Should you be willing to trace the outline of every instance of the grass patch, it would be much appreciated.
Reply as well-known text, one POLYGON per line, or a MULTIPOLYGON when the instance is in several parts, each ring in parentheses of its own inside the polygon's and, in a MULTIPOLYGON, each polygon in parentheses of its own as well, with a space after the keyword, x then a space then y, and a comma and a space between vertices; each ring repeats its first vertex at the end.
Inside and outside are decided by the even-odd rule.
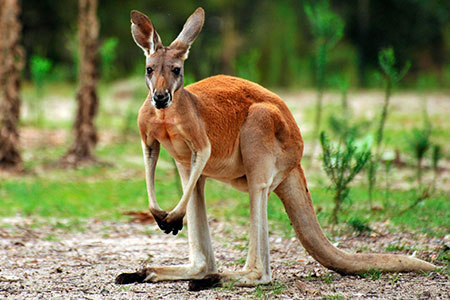
POLYGON ((380 277, 382 273, 382 271, 377 269, 372 269, 367 272, 359 275, 363 278, 366 278, 372 280, 376 280, 380 279, 380 277))
MULTIPOLYGON (((138 156, 130 146, 115 146, 102 153, 101 157, 116 157, 114 167, 95 166, 78 170, 49 170, 43 175, 3 179, 0 185, 0 201, 2 205, 1 216, 11 216, 16 215, 70 218, 89 217, 104 219, 120 219, 122 211, 137 210, 146 210, 148 206, 147 194, 142 166, 127 160, 131 155, 138 156)), ((450 203, 445 193, 439 193, 398 217, 394 213, 407 206, 415 198, 412 191, 391 191, 390 210, 371 211, 366 203, 367 192, 364 187, 354 186, 350 195, 351 201, 344 204, 340 219, 345 220, 357 232, 367 231, 370 225, 367 221, 383 221, 389 218, 393 225, 402 229, 423 232, 431 236, 444 236, 449 228, 450 212, 450 203)), ((248 195, 215 180, 208 180, 205 193, 207 201, 208 214, 221 221, 232 222, 248 226, 249 204, 248 195)), ((162 208, 168 210, 174 207, 179 200, 175 179, 175 172, 163 154, 160 164, 166 167, 157 169, 156 194, 162 208)), ((268 204, 268 215, 271 228, 283 232, 286 237, 293 237, 295 234, 281 202, 275 195, 271 195, 268 204)), ((310 189, 319 221, 324 226, 329 226, 329 217, 332 210, 331 191, 321 187, 314 187, 310 189)), ((384 194, 382 190, 374 192, 374 203, 382 203, 384 194)))
POLYGON ((266 299, 267 298, 271 298, 271 296, 276 296, 282 294, 283 290, 285 290, 287 286, 283 285, 282 285, 275 281, 275 282, 272 283, 267 285, 258 285, 255 290, 254 294, 255 298, 262 298, 266 299))

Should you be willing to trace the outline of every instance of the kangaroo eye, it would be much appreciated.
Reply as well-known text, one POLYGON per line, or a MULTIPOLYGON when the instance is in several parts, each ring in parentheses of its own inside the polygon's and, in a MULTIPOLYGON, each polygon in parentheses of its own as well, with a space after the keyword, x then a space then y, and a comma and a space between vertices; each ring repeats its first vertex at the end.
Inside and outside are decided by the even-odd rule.
POLYGON ((150 75, 153 71, 154 70, 150 67, 147 67, 146 69, 147 75, 150 75))
POLYGON ((175 75, 179 75, 181 70, 180 68, 176 67, 177 68, 173 68, 172 71, 175 75))

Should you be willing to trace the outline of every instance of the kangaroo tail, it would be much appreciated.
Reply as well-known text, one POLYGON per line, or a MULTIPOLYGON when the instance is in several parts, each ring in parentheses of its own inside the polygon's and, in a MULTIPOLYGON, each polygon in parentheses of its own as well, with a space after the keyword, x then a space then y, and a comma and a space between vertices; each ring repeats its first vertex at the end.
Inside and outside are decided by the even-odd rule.
POLYGON ((343 251, 333 246, 324 234, 318 222, 312 203, 311 197, 307 187, 306 181, 301 165, 293 169, 288 176, 277 188, 275 192, 282 201, 298 238, 301 242, 308 253, 320 263, 327 268, 343 274, 360 274, 368 271, 374 269, 392 272, 410 272, 431 271, 437 268, 434 265, 419 259, 403 255, 385 254, 354 254, 343 251))

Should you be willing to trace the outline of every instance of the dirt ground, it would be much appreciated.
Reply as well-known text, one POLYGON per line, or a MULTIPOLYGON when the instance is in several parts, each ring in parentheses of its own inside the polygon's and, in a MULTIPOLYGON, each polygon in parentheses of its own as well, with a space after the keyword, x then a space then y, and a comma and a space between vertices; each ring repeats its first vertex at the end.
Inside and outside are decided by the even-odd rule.
MULTIPOLYGON (((240 299, 266 298, 297 299, 450 299, 450 286, 448 272, 433 272, 429 274, 373 274, 364 278, 357 276, 341 276, 322 267, 308 255, 295 238, 287 238, 276 232, 271 232, 271 262, 274 284, 251 288, 234 287, 230 284, 220 288, 195 292, 188 291, 188 282, 174 282, 114 285, 114 277, 123 272, 131 272, 149 265, 169 265, 187 262, 188 248, 185 228, 180 236, 165 235, 153 224, 148 225, 90 220, 75 225, 59 220, 33 220, 16 217, 1 220, 0 229, 0 298, 15 299, 240 299)), ((367 236, 345 235, 333 240, 334 245, 350 251, 385 252, 388 245, 397 245, 401 253, 412 255, 437 263, 436 256, 450 243, 450 235, 443 240, 430 238, 419 234, 388 232, 389 224, 374 224, 375 232, 367 236)), ((210 220, 211 228, 219 271, 226 269, 240 269, 246 256, 246 228, 227 223, 210 220)))

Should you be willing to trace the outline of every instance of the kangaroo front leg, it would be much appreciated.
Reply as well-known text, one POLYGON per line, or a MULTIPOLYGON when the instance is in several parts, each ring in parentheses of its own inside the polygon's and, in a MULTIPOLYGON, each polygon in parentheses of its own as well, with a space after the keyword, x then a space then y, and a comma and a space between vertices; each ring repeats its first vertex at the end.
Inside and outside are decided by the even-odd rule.
POLYGON ((184 187, 183 191, 183 195, 181 199, 177 205, 167 216, 162 222, 163 229, 166 234, 171 232, 175 235, 182 229, 183 225, 183 217, 185 216, 188 203, 193 193, 196 184, 203 171, 204 168, 210 156, 211 150, 210 143, 205 148, 199 151, 192 149, 191 169, 188 180, 184 187))
POLYGON ((164 230, 162 221, 166 218, 167 214, 164 210, 162 210, 158 204, 156 199, 155 188, 155 171, 160 151, 160 143, 156 140, 152 140, 149 146, 143 141, 141 141, 143 153, 145 168, 145 176, 148 196, 149 202, 149 209, 156 221, 159 227, 164 230))

